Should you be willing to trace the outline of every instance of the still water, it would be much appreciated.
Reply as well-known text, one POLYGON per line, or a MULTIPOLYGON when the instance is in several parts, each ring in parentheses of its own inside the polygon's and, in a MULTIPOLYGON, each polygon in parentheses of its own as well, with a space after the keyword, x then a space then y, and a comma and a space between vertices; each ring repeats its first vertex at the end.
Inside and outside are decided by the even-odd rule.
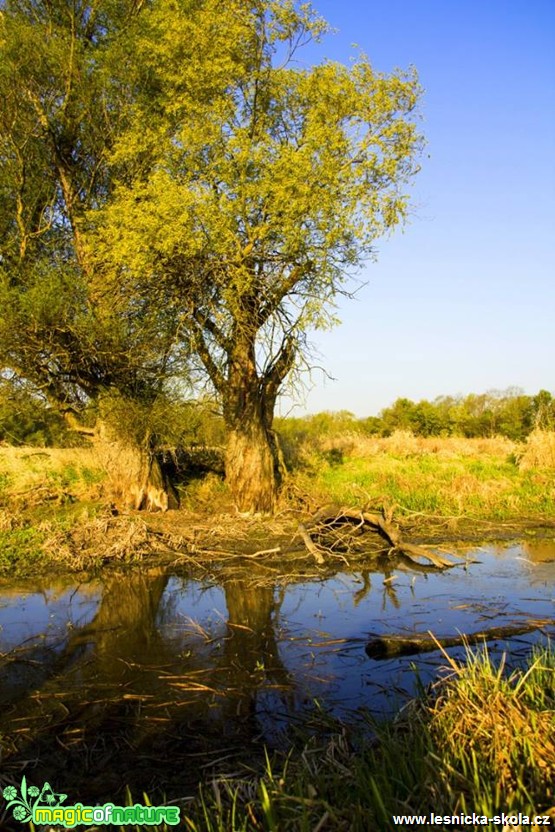
MULTIPOLYGON (((16 778, 23 769, 32 780, 60 780, 61 769, 86 786, 81 798, 113 797, 126 784, 141 791, 162 788, 182 794, 216 765, 233 767, 266 744, 278 747, 287 745, 289 729, 321 709, 352 720, 369 711, 380 716, 398 710, 420 683, 432 682, 446 661, 440 652, 377 661, 366 656, 364 646, 373 635, 432 633, 439 637, 474 632, 531 618, 555 619, 555 542, 538 541, 458 551, 467 564, 444 572, 383 571, 343 572, 318 580, 292 579, 253 567, 248 578, 196 581, 177 569, 155 568, 108 574, 101 579, 76 585, 71 579, 41 586, 17 585, 0 588, 0 726, 4 770, 16 778)), ((506 651, 509 663, 518 664, 536 643, 555 633, 553 626, 488 646, 494 656, 506 651)), ((450 648, 449 655, 462 656, 461 648, 450 648)))

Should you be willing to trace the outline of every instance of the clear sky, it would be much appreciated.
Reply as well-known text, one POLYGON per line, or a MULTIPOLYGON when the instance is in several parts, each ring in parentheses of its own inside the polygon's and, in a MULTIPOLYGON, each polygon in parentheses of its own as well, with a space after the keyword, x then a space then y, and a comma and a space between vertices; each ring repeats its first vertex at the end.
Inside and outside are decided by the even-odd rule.
MULTIPOLYGON (((320 355, 318 362, 335 380, 326 380, 320 372, 313 373, 311 392, 300 391, 294 414, 347 408, 359 416, 373 415, 400 396, 417 399, 519 386, 528 394, 544 388, 555 392, 555 0, 314 0, 314 6, 338 32, 304 52, 308 64, 326 58, 347 62, 361 47, 379 72, 415 65, 425 92, 421 107, 427 146, 412 191, 413 212, 408 226, 377 242, 378 262, 367 266, 361 278, 368 282, 354 301, 342 301, 339 310, 342 324, 330 333, 315 333, 312 340, 320 355)), ((289 412, 290 400, 282 400, 281 413, 289 412)))

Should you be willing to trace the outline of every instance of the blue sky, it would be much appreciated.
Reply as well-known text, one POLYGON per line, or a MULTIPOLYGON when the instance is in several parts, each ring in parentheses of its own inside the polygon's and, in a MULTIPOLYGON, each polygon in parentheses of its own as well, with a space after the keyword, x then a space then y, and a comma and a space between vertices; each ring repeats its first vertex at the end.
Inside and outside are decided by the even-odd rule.
MULTIPOLYGON (((359 416, 375 414, 401 396, 417 399, 519 386, 529 394, 544 388, 555 392, 555 0, 343 0, 314 0, 315 8, 339 31, 304 52, 303 59, 309 64, 325 58, 347 62, 361 47, 379 72, 415 65, 425 92, 421 107, 427 146, 412 191, 413 213, 405 229, 377 242, 378 262, 367 267, 361 277, 368 282, 355 300, 340 303, 341 325, 330 333, 315 333, 311 340, 320 354, 318 362, 336 381, 314 372, 310 392, 299 390, 294 415, 325 410, 349 409, 359 416)), ((289 412, 291 399, 282 400, 281 413, 289 412)))

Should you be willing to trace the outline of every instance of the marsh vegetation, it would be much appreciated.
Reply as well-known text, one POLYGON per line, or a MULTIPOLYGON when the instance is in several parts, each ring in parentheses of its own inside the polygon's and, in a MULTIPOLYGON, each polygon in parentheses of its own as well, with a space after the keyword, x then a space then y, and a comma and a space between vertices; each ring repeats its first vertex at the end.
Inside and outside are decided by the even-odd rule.
POLYGON ((0 448, 4 637, 14 636, 2 649, 4 714, 2 726, 6 782, 16 782, 23 760, 34 758, 33 772, 51 783, 62 769, 73 774, 63 786, 93 800, 177 800, 190 830, 357 829, 390 829, 390 815, 510 810, 548 812, 552 804, 554 658, 542 635, 551 633, 553 581, 553 434, 534 432, 524 444, 504 438, 419 437, 407 432, 368 438, 349 432, 300 439, 288 447, 290 471, 275 517, 238 516, 222 474, 198 473, 180 485, 181 510, 150 515, 116 510, 113 501, 127 460, 100 456, 97 448, 0 448), (404 535, 466 565, 446 572, 407 564, 385 545, 353 539, 317 563, 298 538, 298 526, 329 502, 345 506, 391 507, 404 535), (515 628, 535 617, 540 629, 526 636, 498 638, 466 659, 463 650, 375 662, 363 652, 368 639, 398 633, 451 637, 492 627, 515 628), (13 634, 12 622, 35 620, 25 609, 33 573, 45 600, 46 630, 13 634), (478 549, 475 541, 486 538, 505 539, 495 550, 478 549), (67 621, 56 610, 64 600, 78 605, 67 621), (117 760, 118 774, 108 778, 103 759, 117 760), (450 666, 450 679, 437 682, 440 665, 450 666), (73 572, 78 583, 72 589, 62 576, 73 572), (510 541, 525 535, 528 542, 511 549, 510 541), (17 589, 15 575, 28 576, 17 589), (491 597, 492 579, 500 591, 491 597), (523 672, 530 655, 533 669, 523 672))

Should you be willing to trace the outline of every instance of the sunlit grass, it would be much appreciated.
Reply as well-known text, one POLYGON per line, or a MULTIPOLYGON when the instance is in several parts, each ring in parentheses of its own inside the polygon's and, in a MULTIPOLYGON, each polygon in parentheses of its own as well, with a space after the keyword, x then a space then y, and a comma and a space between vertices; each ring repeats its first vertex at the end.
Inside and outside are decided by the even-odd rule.
POLYGON ((82 500, 98 497, 100 484, 104 476, 101 466, 94 450, 86 448, 44 449, 5 446, 0 448, 0 503, 15 502, 20 506, 32 505, 58 498, 60 502, 64 497, 82 500))
MULTIPOLYGON (((284 519, 280 534, 295 534, 290 509, 302 504, 302 511, 315 511, 331 503, 352 507, 393 508, 396 521, 407 520, 424 535, 443 523, 453 532, 460 527, 479 529, 478 521, 492 524, 487 529, 497 529, 496 523, 541 522, 555 515, 555 478, 548 464, 553 443, 549 435, 532 434, 526 447, 506 439, 422 438, 403 431, 386 438, 352 436, 325 438, 316 446, 300 447, 296 463, 287 480, 280 508, 284 519)), ((84 524, 87 540, 97 527, 89 523, 101 515, 109 517, 115 480, 122 484, 122 465, 129 477, 133 465, 123 458, 105 458, 94 448, 46 449, 0 447, 0 574, 33 573, 50 559, 57 562, 63 549, 63 562, 81 569, 85 564, 74 560, 75 545, 65 546, 67 533, 84 524)), ((233 502, 226 484, 214 474, 181 488, 183 514, 192 513, 202 525, 203 518, 216 513, 233 517, 233 502)), ((167 516, 158 521, 162 533, 167 516)))
POLYGON ((460 440, 456 439, 428 440, 412 438, 416 444, 412 451, 410 442, 385 445, 388 440, 375 440, 374 453, 362 454, 361 448, 351 448, 341 464, 315 464, 307 466, 296 474, 296 481, 318 501, 357 505, 365 502, 398 506, 401 512, 497 520, 536 518, 552 515, 555 510, 555 480, 545 470, 532 468, 521 470, 515 460, 515 454, 507 455, 508 441, 487 444, 487 440, 460 440), (475 456, 467 453, 473 442, 476 446, 475 456))

